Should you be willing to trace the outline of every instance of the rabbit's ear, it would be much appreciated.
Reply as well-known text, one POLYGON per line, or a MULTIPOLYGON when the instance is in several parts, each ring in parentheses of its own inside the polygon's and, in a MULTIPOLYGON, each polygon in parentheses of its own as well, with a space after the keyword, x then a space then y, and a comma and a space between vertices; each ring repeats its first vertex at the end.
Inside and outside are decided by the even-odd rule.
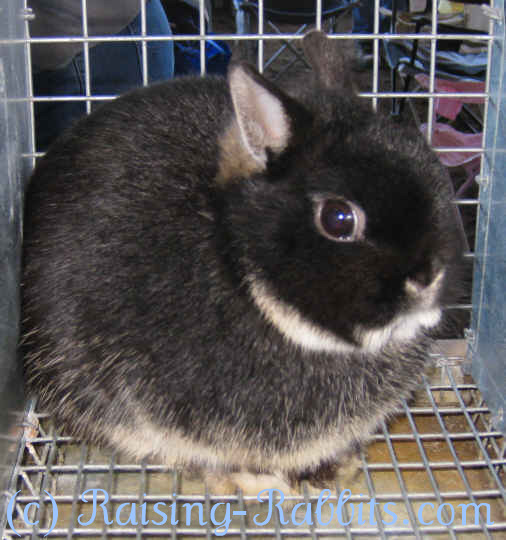
POLYGON ((349 68, 347 65, 347 59, 339 45, 338 41, 329 39, 325 33, 321 31, 314 30, 306 34, 302 41, 303 50, 306 57, 314 72, 317 82, 324 87, 336 89, 340 88, 347 90, 351 89, 351 79, 349 75, 349 68))
POLYGON ((266 167, 268 155, 267 148, 276 154, 281 153, 288 145, 292 130, 292 124, 286 102, 288 98, 247 64, 237 64, 232 66, 229 75, 229 85, 242 145, 251 158, 256 162, 256 166, 262 169, 266 167))

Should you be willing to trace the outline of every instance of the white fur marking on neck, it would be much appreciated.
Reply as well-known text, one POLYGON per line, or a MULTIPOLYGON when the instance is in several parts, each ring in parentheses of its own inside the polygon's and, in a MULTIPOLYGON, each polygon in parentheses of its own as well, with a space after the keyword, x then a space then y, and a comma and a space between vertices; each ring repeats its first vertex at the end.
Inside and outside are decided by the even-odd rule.
POLYGON ((337 353, 348 353, 356 351, 356 347, 338 338, 328 331, 305 319, 296 308, 285 303, 270 292, 268 286, 260 279, 250 276, 248 280, 250 293, 256 305, 268 321, 273 324, 288 341, 305 350, 311 351, 337 353))
POLYGON ((356 332, 355 336, 360 342, 365 350, 372 352, 378 351, 389 342, 405 342, 414 339, 421 329, 434 327, 440 322, 441 316, 441 311, 438 307, 428 310, 421 310, 397 316, 391 323, 380 329, 362 329, 356 332))
POLYGON ((277 328, 287 341, 307 351, 337 353, 377 353, 380 349, 389 344, 406 342, 414 339, 421 330, 435 327, 441 320, 441 309, 434 307, 430 309, 422 309, 399 315, 384 327, 375 329, 359 328, 355 333, 355 338, 360 342, 360 346, 353 345, 339 338, 329 331, 324 329, 304 318, 296 308, 287 304, 273 294, 265 282, 257 277, 249 276, 248 281, 250 293, 256 305, 267 320, 277 328))

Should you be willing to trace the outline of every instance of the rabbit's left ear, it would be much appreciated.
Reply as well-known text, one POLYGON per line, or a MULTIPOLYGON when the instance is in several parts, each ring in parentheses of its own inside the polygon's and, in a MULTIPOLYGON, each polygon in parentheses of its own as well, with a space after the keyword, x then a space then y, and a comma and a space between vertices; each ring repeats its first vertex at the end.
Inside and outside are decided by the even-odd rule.
POLYGON ((228 83, 233 105, 233 119, 226 131, 219 137, 220 155, 218 166, 217 182, 222 184, 231 180, 245 178, 267 169, 269 158, 274 158, 302 137, 311 121, 312 116, 303 105, 285 93, 261 75, 252 67, 245 63, 231 64, 228 76, 228 83))
POLYGON ((267 148, 276 154, 281 153, 288 145, 291 134, 291 123, 285 102, 287 98, 279 90, 246 64, 238 64, 231 67, 229 75, 229 85, 240 136, 244 148, 255 162, 263 169, 267 162, 267 148))

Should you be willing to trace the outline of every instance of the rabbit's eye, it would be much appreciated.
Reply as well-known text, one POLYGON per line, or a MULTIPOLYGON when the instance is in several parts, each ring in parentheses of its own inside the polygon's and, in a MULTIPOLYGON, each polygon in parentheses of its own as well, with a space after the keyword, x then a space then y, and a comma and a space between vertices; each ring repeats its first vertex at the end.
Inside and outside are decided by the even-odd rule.
POLYGON ((360 238, 364 229, 364 216, 362 211, 354 204, 342 199, 326 199, 320 202, 316 217, 317 225, 321 232, 326 236, 333 240, 340 241, 354 241, 360 238))

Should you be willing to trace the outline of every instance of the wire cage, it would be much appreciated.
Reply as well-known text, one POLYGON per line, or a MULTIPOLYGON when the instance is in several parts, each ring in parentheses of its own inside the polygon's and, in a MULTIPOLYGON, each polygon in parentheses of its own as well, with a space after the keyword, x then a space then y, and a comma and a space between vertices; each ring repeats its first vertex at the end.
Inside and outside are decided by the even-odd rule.
MULTIPOLYGON (((275 491, 263 504, 238 492, 218 496, 209 491, 198 470, 174 471, 157 462, 133 463, 120 454, 86 445, 65 435, 33 399, 24 405, 17 347, 19 316, 18 293, 23 187, 36 160, 43 152, 36 135, 35 112, 39 103, 80 103, 88 113, 96 103, 115 98, 115 94, 94 92, 91 78, 93 59, 90 53, 98 42, 133 41, 139 45, 142 84, 149 84, 148 44, 155 42, 194 42, 203 75, 207 70, 206 42, 219 38, 237 53, 246 41, 252 46, 258 68, 274 77, 288 69, 306 69, 297 46, 302 34, 293 21, 277 22, 277 32, 269 33, 262 0, 258 2, 258 21, 245 32, 242 1, 222 2, 189 1, 199 30, 198 34, 149 34, 146 29, 146 1, 139 0, 140 34, 131 36, 88 34, 88 1, 81 0, 83 23, 80 35, 31 37, 30 24, 35 15, 28 0, 7 0, 0 8, 0 102, 1 224, 0 335, 0 529, 3 538, 207 538, 224 535, 236 538, 435 538, 506 538, 506 492, 504 482, 506 460, 505 421, 506 244, 505 240, 506 164, 505 31, 504 0, 493 0, 482 7, 473 2, 407 2, 409 12, 399 18, 397 2, 365 2, 372 11, 372 25, 369 34, 351 34, 351 9, 333 25, 332 37, 351 50, 358 41, 370 43, 371 57, 369 68, 353 74, 360 96, 371 101, 374 109, 389 110, 391 100, 406 99, 409 106, 398 121, 416 123, 451 172, 468 246, 469 282, 468 301, 447 308, 458 320, 451 334, 442 335, 432 352, 430 368, 419 391, 390 424, 383 423, 368 448, 361 451, 355 472, 338 477, 328 490, 303 485, 301 493, 288 495, 280 502, 275 491), (43 95, 34 93, 31 50, 35 44, 74 43, 83 58, 84 88, 80 95, 43 95), (482 86, 448 86, 439 76, 441 44, 459 41, 486 56, 482 86), (423 51, 426 70, 414 70, 416 57, 394 65, 389 61, 388 44, 402 43, 423 51), (413 84, 399 91, 391 86, 393 71, 397 77, 412 76, 413 84), (449 33, 439 23, 444 20, 464 25, 467 31, 449 33), (439 128, 476 138, 439 138, 439 128), (450 123, 444 115, 450 105, 459 110, 450 123), (477 12, 482 26, 474 35, 468 26, 476 23, 477 12), (388 30, 383 29, 384 20, 390 21, 388 30)), ((314 0, 314 27, 324 27, 322 0, 314 0)))

